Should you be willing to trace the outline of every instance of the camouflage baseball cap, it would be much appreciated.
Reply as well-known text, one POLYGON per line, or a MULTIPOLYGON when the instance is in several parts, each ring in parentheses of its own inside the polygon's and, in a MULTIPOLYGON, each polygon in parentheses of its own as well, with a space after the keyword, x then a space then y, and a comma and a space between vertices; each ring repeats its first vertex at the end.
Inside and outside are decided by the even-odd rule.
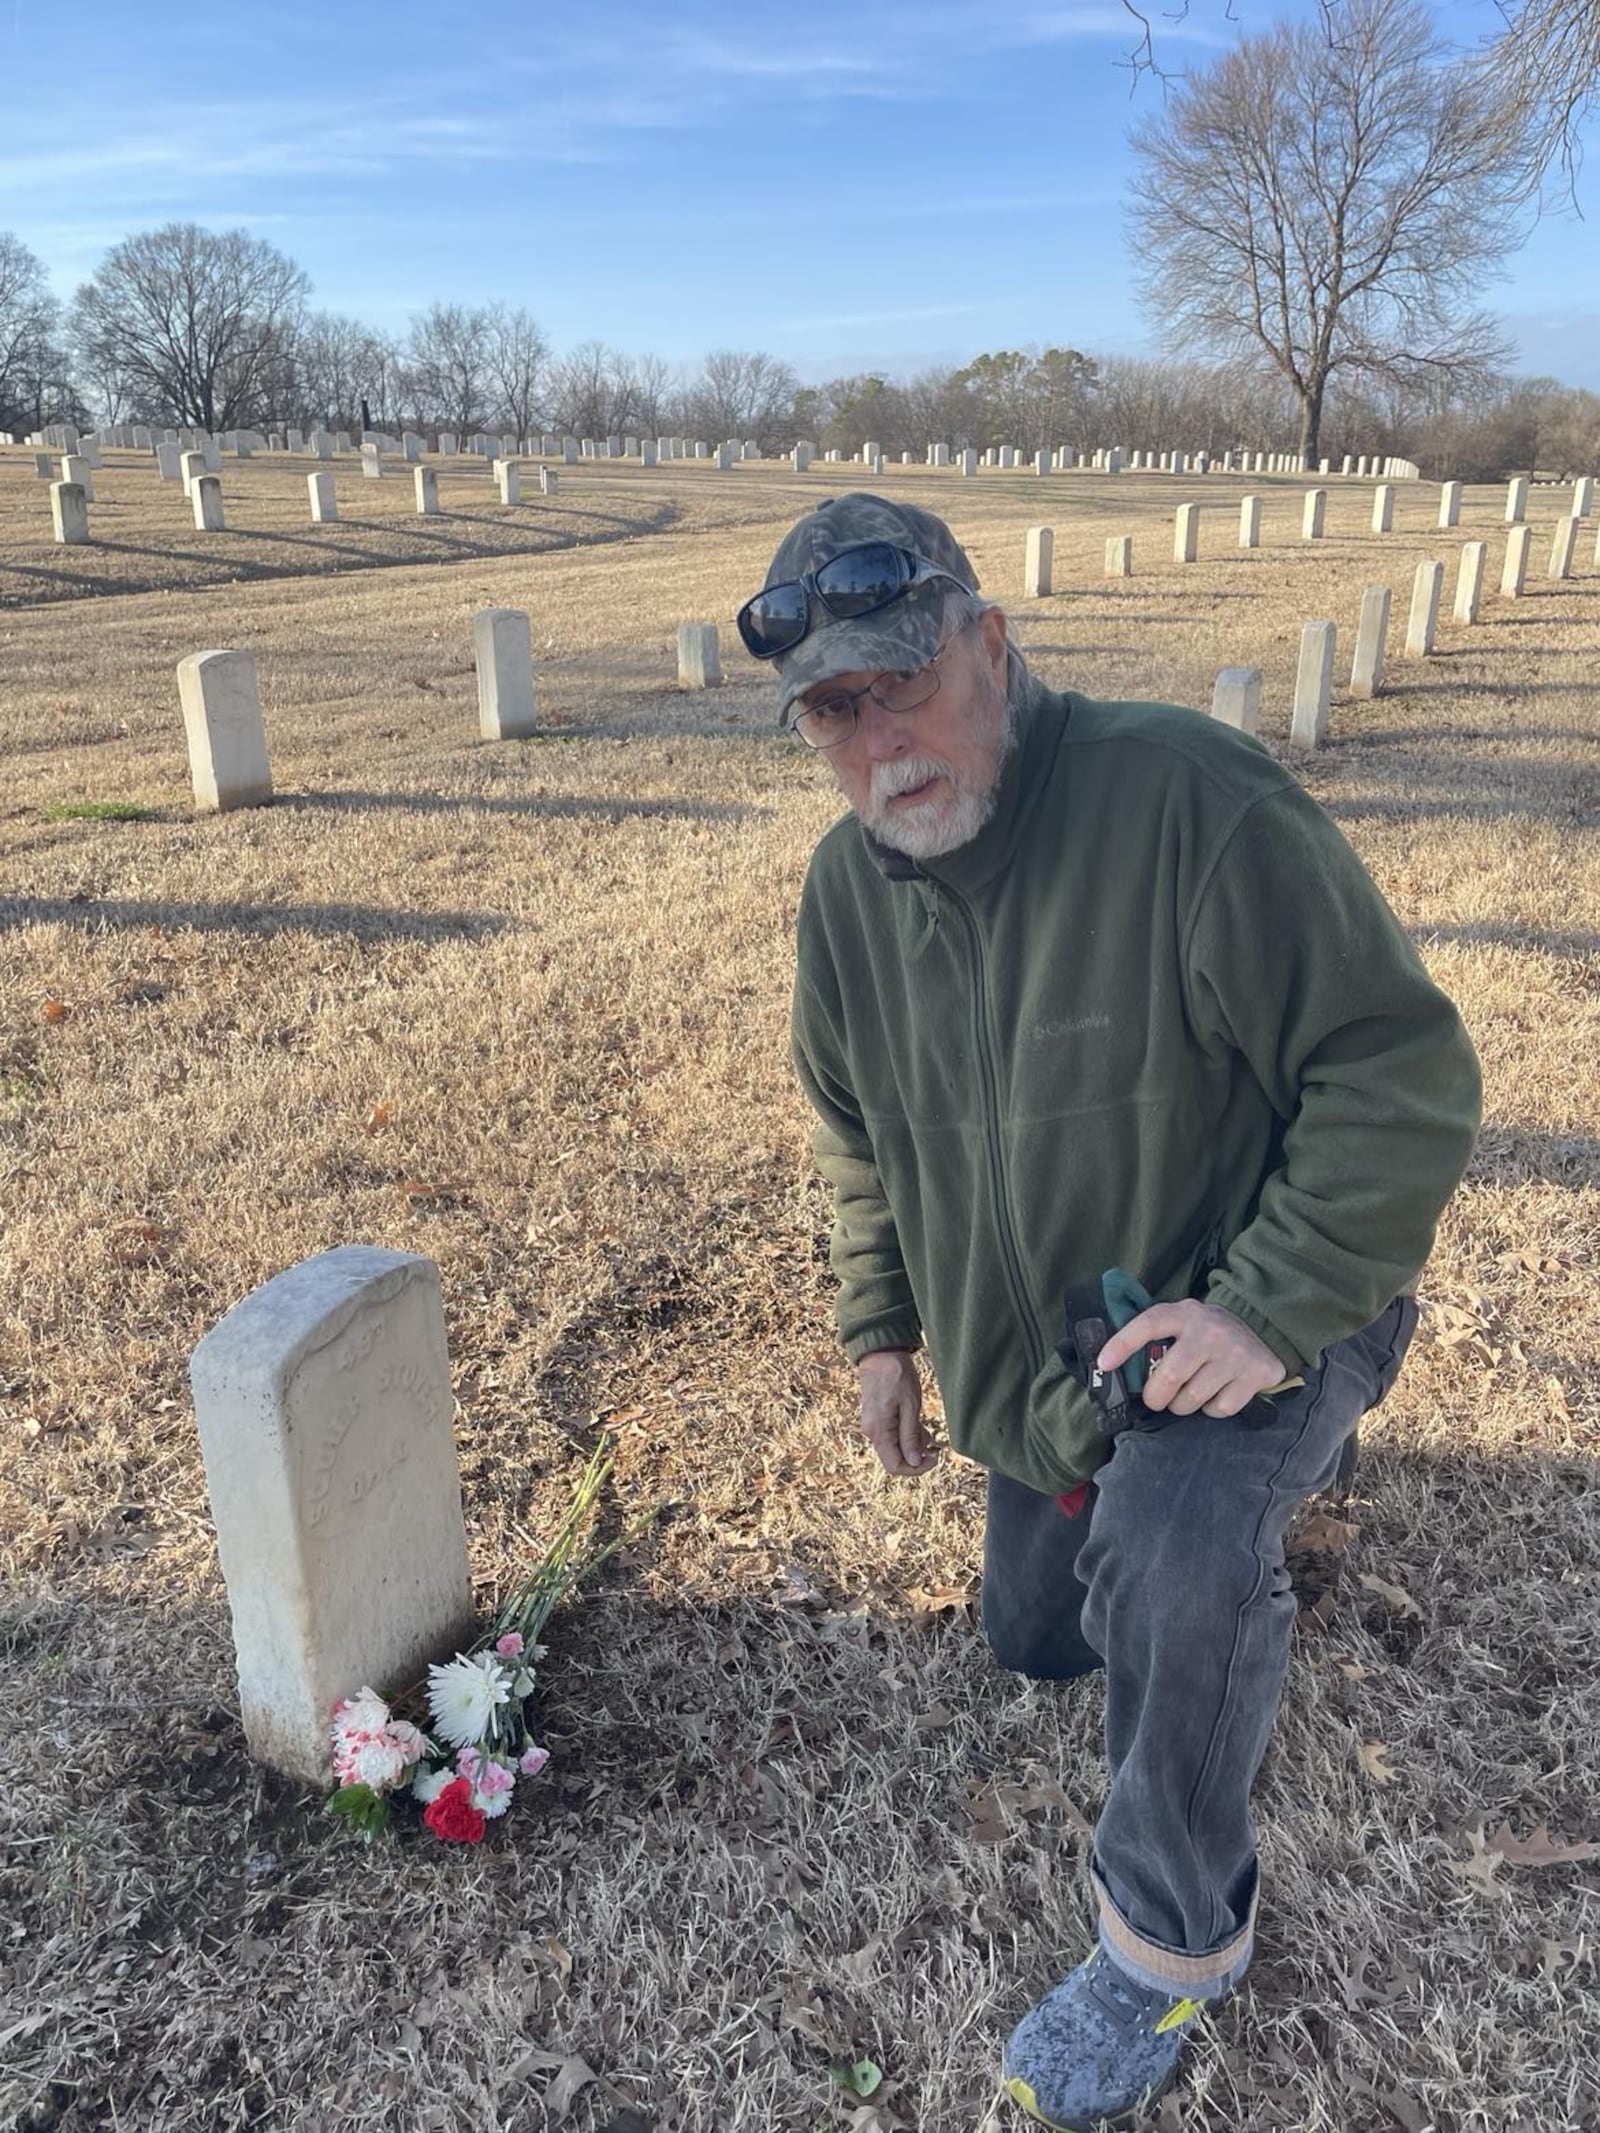
MULTIPOLYGON (((938 650, 942 631, 945 585, 938 578, 913 586, 887 606, 855 619, 834 618, 812 597, 813 628, 796 646, 773 661, 780 680, 780 719, 801 693, 831 676, 856 671, 911 671, 927 663, 938 650)), ((831 498, 796 524, 779 545, 765 578, 766 587, 798 580, 844 550, 871 541, 890 541, 975 593, 979 582, 968 558, 944 522, 930 512, 862 491, 831 498)))

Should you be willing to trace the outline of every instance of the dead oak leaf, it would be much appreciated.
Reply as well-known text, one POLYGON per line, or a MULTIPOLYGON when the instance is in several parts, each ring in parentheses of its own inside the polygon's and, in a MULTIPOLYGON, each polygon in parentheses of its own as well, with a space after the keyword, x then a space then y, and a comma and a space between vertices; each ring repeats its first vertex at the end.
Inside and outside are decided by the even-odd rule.
POLYGON ((1324 1512, 1312 1512, 1302 1520, 1286 1544, 1286 1552, 1320 1552, 1341 1555, 1347 1551, 1361 1530, 1359 1523, 1338 1518, 1324 1512))
POLYGON ((1388 1608, 1402 1619, 1421 1619, 1421 1610, 1415 1599, 1401 1587, 1371 1573, 1362 1573, 1359 1577, 1360 1585, 1382 1600, 1388 1608))
POLYGON ((1391 1765, 1389 1760, 1392 1750, 1383 1742, 1363 1740, 1359 1745, 1359 1757, 1363 1768, 1375 1784, 1386 1785, 1395 1782, 1399 1774, 1391 1765))
POLYGON ((1541 1823, 1525 1837, 1515 1837, 1508 1824, 1503 1824, 1484 1840, 1487 1849, 1500 1855, 1507 1865, 1534 1868, 1583 1862, 1600 1858, 1600 1843, 1585 1841, 1567 1844, 1551 1838, 1546 1823, 1541 1823))

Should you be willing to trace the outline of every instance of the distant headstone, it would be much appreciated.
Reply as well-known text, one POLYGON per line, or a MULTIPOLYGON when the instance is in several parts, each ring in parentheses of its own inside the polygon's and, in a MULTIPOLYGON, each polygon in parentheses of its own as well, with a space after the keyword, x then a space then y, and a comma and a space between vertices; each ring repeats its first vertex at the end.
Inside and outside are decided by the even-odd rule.
POLYGON ((550 495, 557 492, 558 478, 556 469, 547 465, 542 465, 539 470, 539 484, 541 494, 550 495))
POLYGON ((1515 477, 1508 482, 1504 517, 1507 524, 1518 524, 1525 520, 1529 485, 1527 477, 1515 477))
POLYGON ((420 434, 408 430, 402 433, 401 446, 404 459, 408 464, 415 464, 421 461, 425 447, 424 440, 420 434))
POLYGON ((337 520, 337 507, 334 475, 330 472, 312 472, 307 477, 311 519, 315 524, 337 520))
POLYGON ((681 623, 677 632, 678 676, 680 689, 697 690, 719 686, 721 682, 720 651, 718 630, 714 623, 681 623))
POLYGON ((1290 739, 1294 746, 1310 749, 1319 747, 1327 732, 1332 669, 1336 645, 1336 627, 1332 621, 1313 621, 1303 624, 1297 671, 1290 739))
POLYGON ((1392 598, 1390 586, 1370 586, 1364 592, 1349 690, 1354 697, 1368 699, 1375 697, 1383 686, 1386 644, 1392 598))
POLYGON ((1395 492, 1393 485, 1381 484, 1374 490, 1371 527, 1374 533, 1386 533, 1392 530, 1395 492))
POLYGON ((930 463, 936 467, 947 467, 950 463, 950 451, 947 443, 940 442, 933 444, 930 463))
POLYGON ((791 459, 793 470, 797 472, 805 472, 810 468, 813 456, 813 447, 808 442, 797 442, 793 449, 791 459))
POLYGON ((75 484, 82 488, 86 501, 92 503, 94 499, 91 463, 80 453, 70 453, 63 456, 61 463, 61 481, 70 484, 75 484))
POLYGON ((1461 548, 1453 611, 1454 621, 1466 625, 1474 624, 1478 619, 1488 546, 1484 541, 1468 541, 1461 548))
POLYGON ((1132 573, 1133 538, 1129 535, 1109 537, 1105 545, 1105 575, 1109 577, 1129 577, 1132 573))
POLYGON ((1500 589, 1503 596, 1513 598, 1522 596, 1524 590, 1529 546, 1531 541, 1531 528, 1524 524, 1513 524, 1508 535, 1500 589))
POLYGON ((271 776, 253 655, 243 651, 213 650, 191 655, 180 662, 177 671, 196 808, 204 812, 221 812, 271 801, 271 776))
POLYGON ((493 465, 494 478, 501 505, 512 506, 520 504, 520 485, 521 471, 519 463, 513 459, 497 459, 493 465))
POLYGON ((1461 481, 1447 481, 1441 486, 1438 521, 1439 528, 1444 529, 1456 527, 1460 520, 1462 485, 1461 481))
POLYGON ((363 445, 361 449, 361 469, 364 478, 377 479, 382 477, 383 469, 380 451, 377 446, 363 445))
POLYGON ((1593 508, 1594 478, 1586 475, 1576 478, 1573 485, 1571 505, 1571 515, 1577 519, 1589 515, 1593 508))
POLYGON ((1052 471, 1052 455, 1048 449, 1039 449, 1034 456, 1034 471, 1037 476, 1048 476, 1052 471))
POLYGON ((57 544, 72 545, 86 544, 89 540, 88 497, 81 483, 60 481, 52 484, 50 491, 54 540, 57 544))
POLYGON ((1405 647, 1406 658, 1425 659, 1433 652, 1444 566, 1438 560, 1424 560, 1417 565, 1405 647))
POLYGON ((723 442, 716 448, 715 464, 718 471, 730 471, 735 463, 735 452, 733 446, 723 442))
POLYGON ((56 477, 56 467, 51 454, 47 452, 35 452, 33 461, 36 478, 52 482, 56 477))
POLYGON ((326 460, 333 456, 334 448, 334 441, 331 434, 321 429, 311 433, 309 441, 309 450, 319 460, 326 460))
POLYGON ((391 1694, 472 1638, 473 1611, 452 1420, 450 1372, 437 1268, 419 1256, 357 1245, 330 1250, 275 1277, 234 1307, 198 1345, 191 1363, 191 1381, 233 1630, 244 1730, 252 1757, 292 1778, 324 1787, 331 1781, 329 1731, 334 1704, 366 1683, 391 1694))
POLYGON ((1180 505, 1175 513, 1174 560, 1180 563, 1191 563, 1197 560, 1200 505, 1193 503, 1180 505))
POLYGON ((1246 495, 1240 500, 1239 547, 1246 549, 1254 549, 1260 546, 1261 501, 1258 495, 1246 495))
POLYGON ((961 452, 961 473, 964 478, 975 478, 978 470, 978 455, 975 449, 967 448, 961 452))
POLYGON ((657 440, 649 438, 639 439, 639 455, 642 467, 653 468, 657 466, 659 457, 657 440))
POLYGON ((286 449, 291 453, 298 454, 304 447, 304 437, 301 430, 292 427, 286 430, 286 449))
POLYGON ((180 480, 182 475, 180 451, 176 445, 161 443, 155 447, 155 457, 159 479, 163 482, 180 480))
POLYGON ((1231 667, 1220 670, 1214 685, 1211 712, 1212 718, 1248 734, 1256 734, 1259 728, 1262 682, 1260 670, 1243 667, 1231 667))
POLYGON ((1305 492, 1302 521, 1302 537, 1307 540, 1323 538, 1327 491, 1318 487, 1305 492))
POLYGON ((1570 578, 1579 523, 1577 516, 1567 515, 1558 521, 1553 540, 1548 572, 1550 579, 1559 581, 1570 578))
POLYGON ((192 482, 190 492, 196 529, 204 531, 225 530, 225 513, 221 477, 213 474, 201 474, 192 482))
POLYGON ((473 618, 473 643, 477 678, 481 737, 492 740, 526 737, 538 730, 531 650, 531 630, 527 613, 517 610, 494 608, 479 611, 473 618))
POLYGON ((572 437, 563 438, 562 455, 564 464, 575 465, 579 463, 580 455, 578 441, 572 437))
POLYGON ((1049 527, 1033 527, 1027 531, 1025 546, 1023 596, 1028 597, 1048 597, 1052 590, 1053 532, 1049 527))
POLYGON ((438 452, 441 457, 452 457, 457 455, 458 447, 458 437, 456 433, 440 431, 438 438, 438 452))
POLYGON ((436 469, 425 465, 418 465, 413 471, 415 510, 418 515, 431 516, 440 514, 436 469))

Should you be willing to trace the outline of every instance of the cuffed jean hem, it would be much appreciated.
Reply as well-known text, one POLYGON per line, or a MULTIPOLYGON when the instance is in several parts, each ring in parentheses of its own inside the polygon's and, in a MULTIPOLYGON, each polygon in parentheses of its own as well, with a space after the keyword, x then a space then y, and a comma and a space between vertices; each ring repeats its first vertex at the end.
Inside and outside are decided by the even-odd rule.
POLYGON ((1091 1864, 1090 1875, 1099 1908, 1098 1936, 1102 1947, 1115 1964, 1141 1984, 1157 1991, 1174 1990, 1194 1999, 1219 1998, 1239 1983, 1248 1968, 1253 1952, 1256 1907, 1259 1890, 1253 1895, 1245 1924, 1229 1941, 1215 1949, 1198 1953, 1167 1947, 1135 1931, 1117 1909, 1097 1869, 1091 1864))

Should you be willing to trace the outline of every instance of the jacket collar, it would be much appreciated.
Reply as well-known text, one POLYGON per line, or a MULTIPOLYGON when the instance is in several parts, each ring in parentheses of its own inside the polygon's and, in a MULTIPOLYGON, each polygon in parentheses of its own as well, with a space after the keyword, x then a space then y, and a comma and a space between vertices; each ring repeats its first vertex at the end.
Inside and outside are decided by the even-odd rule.
POLYGON ((926 862, 917 861, 888 846, 860 824, 862 840, 877 870, 890 881, 931 879, 961 891, 980 888, 1006 865, 1049 770, 1070 713, 1070 700, 1034 681, 1019 713, 1015 743, 1002 773, 994 812, 977 836, 956 850, 926 862))

